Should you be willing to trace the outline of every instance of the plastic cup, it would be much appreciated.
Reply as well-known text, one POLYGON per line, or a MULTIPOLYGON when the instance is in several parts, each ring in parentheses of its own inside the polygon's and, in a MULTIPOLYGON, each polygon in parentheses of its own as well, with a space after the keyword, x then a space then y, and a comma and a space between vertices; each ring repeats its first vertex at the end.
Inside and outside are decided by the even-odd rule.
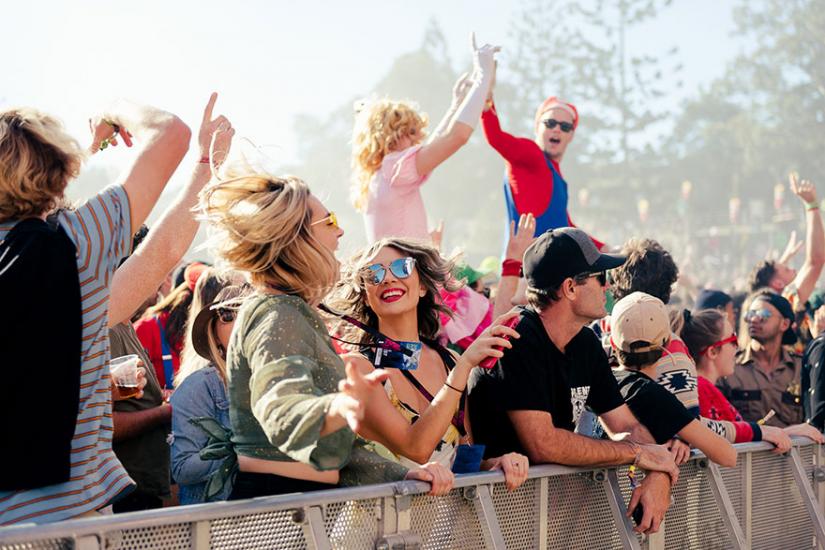
POLYGON ((118 389, 121 398, 125 399, 133 397, 139 393, 138 380, 137 380, 139 356, 135 354, 131 354, 111 359, 110 364, 110 373, 118 389))

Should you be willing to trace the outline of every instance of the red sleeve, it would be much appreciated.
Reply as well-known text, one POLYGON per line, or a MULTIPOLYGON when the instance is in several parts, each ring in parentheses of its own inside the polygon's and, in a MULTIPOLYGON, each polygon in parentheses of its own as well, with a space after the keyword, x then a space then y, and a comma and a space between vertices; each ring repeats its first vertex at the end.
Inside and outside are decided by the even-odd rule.
POLYGON ((518 138, 502 130, 500 124, 494 104, 490 109, 483 111, 481 118, 485 137, 490 145, 506 160, 512 164, 533 164, 535 158, 534 149, 538 147, 533 141, 526 138, 518 138))
MULTIPOLYGON (((597 249, 601 250, 605 245, 604 243, 598 240, 591 235, 589 235, 589 236, 597 248, 597 249)), ((567 221, 569 226, 574 228, 578 227, 572 222, 568 211, 567 216, 567 221)))
POLYGON ((156 373, 158 380, 165 381, 165 376, 162 355, 162 348, 159 337, 159 330, 154 317, 144 317, 134 324, 135 331, 141 343, 146 350, 148 354, 156 373))

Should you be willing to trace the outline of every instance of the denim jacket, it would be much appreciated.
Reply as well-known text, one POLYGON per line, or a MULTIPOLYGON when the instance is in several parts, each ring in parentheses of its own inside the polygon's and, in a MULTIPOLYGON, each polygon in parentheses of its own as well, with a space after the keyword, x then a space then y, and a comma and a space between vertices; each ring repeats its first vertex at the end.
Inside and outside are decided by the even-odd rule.
MULTIPOLYGON (((226 429, 230 428, 229 405, 225 386, 216 368, 211 364, 190 374, 176 390, 171 397, 172 411, 172 433, 171 456, 172 477, 179 485, 179 498, 181 504, 193 504, 206 502, 205 492, 210 476, 222 467, 224 459, 204 460, 198 453, 208 445, 210 437, 203 429, 189 422, 192 418, 211 417, 226 429)), ((231 492, 233 484, 227 483, 222 491, 210 500, 226 500, 231 492)))

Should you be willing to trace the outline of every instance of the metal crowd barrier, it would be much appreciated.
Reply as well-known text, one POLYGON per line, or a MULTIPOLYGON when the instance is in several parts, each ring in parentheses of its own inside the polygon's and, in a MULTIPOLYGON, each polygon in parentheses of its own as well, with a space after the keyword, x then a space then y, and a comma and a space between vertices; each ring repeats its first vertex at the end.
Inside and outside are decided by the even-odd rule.
POLYGON ((531 467, 529 479, 515 492, 506 491, 500 471, 458 476, 454 489, 444 497, 427 497, 428 484, 409 481, 352 488, 174 508, 69 521, 46 525, 28 525, 0 528, 0 550, 47 549, 256 549, 260 548, 363 549, 398 550, 406 549, 489 548, 497 549, 604 548, 646 549, 719 548, 795 549, 825 547, 825 451, 806 439, 796 439, 791 453, 777 456, 768 443, 739 444, 736 468, 720 468, 699 454, 683 466, 678 483, 673 490, 674 501, 658 534, 645 538, 632 533, 632 523, 624 515, 630 491, 625 468, 587 470, 553 465, 531 467))

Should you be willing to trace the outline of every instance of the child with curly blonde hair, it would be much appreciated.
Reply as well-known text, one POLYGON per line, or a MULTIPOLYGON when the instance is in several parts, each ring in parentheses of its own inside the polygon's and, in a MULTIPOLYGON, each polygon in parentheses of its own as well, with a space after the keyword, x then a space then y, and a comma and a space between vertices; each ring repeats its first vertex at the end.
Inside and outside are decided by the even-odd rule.
POLYGON ((471 76, 463 75, 454 86, 452 105, 432 135, 425 142, 427 117, 419 113, 411 103, 386 99, 369 102, 359 112, 354 126, 352 163, 354 171, 352 194, 353 204, 364 216, 368 241, 372 243, 383 237, 405 237, 430 240, 426 212, 419 189, 436 167, 446 160, 467 142, 479 119, 492 81, 495 54, 500 48, 486 44, 478 49, 473 38, 474 70, 471 76))

